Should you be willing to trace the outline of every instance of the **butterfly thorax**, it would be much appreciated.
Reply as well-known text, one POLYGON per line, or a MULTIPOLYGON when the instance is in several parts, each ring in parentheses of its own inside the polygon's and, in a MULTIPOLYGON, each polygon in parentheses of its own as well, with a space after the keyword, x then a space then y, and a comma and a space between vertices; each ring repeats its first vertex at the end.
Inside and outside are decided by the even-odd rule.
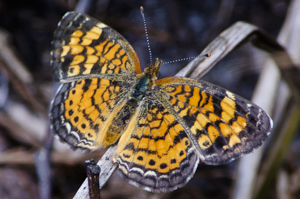
POLYGON ((134 87, 131 95, 134 99, 141 100, 146 93, 153 85, 154 81, 158 80, 157 79, 157 75, 159 71, 161 65, 161 61, 160 61, 156 58, 153 64, 150 65, 146 67, 144 72, 142 73, 138 79, 138 80, 134 87))
POLYGON ((161 63, 161 61, 157 58, 156 58, 153 64, 147 66, 144 71, 144 74, 148 76, 153 80, 151 81, 155 81, 157 78, 158 73, 160 69, 161 63))

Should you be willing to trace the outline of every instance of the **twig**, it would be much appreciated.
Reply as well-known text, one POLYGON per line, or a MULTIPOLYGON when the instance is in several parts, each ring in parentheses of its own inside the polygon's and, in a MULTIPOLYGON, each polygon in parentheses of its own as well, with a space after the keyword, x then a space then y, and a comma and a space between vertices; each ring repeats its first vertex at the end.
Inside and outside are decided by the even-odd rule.
MULTIPOLYGON (((102 157, 98 162, 97 164, 101 169, 101 171, 99 177, 100 181, 99 184, 99 189, 101 189, 105 184, 110 177, 117 168, 117 164, 113 164, 111 158, 113 155, 117 147, 117 145, 113 146, 111 146, 102 157)), ((85 180, 77 192, 73 199, 88 199, 89 197, 89 193, 87 188, 88 186, 88 181, 86 178, 85 180)))
POLYGON ((90 199, 100 199, 100 195, 99 180, 99 175, 101 170, 99 166, 95 163, 93 159, 92 160, 88 160, 86 161, 87 169, 87 175, 88 181, 89 193, 90 199))

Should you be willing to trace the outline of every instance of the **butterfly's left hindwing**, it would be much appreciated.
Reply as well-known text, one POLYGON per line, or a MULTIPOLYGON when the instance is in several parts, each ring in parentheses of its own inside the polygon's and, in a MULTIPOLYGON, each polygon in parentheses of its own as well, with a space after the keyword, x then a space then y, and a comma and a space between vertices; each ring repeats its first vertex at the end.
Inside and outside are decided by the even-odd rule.
POLYGON ((169 113, 159 101, 151 99, 144 99, 141 103, 136 113, 131 119, 126 130, 120 139, 118 147, 114 156, 114 161, 119 163, 119 173, 132 184, 152 192, 164 192, 174 190, 185 185, 193 175, 198 165, 199 159, 192 144, 189 139, 182 125, 177 122, 173 115, 169 113))
POLYGON ((163 94, 174 112, 182 119, 190 138, 195 141, 195 146, 198 150, 201 160, 207 164, 221 164, 226 163, 244 154, 250 153, 256 148, 262 145, 270 133, 272 126, 272 120, 260 107, 218 86, 205 82, 198 82, 192 79, 175 77, 173 78, 167 78, 157 81, 155 89, 163 94))

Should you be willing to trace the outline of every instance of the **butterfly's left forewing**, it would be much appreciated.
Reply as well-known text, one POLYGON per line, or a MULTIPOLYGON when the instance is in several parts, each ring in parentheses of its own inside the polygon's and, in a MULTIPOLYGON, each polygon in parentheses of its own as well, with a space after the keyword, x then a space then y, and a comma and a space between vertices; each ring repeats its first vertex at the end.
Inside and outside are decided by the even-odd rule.
POLYGON ((218 86, 205 82, 199 82, 186 78, 175 77, 171 78, 167 78, 157 81, 155 89, 168 106, 169 111, 176 115, 183 125, 198 152, 199 157, 207 164, 221 164, 226 163, 244 154, 252 152, 256 148, 262 145, 270 133, 272 126, 272 121, 265 111, 256 105, 218 86))

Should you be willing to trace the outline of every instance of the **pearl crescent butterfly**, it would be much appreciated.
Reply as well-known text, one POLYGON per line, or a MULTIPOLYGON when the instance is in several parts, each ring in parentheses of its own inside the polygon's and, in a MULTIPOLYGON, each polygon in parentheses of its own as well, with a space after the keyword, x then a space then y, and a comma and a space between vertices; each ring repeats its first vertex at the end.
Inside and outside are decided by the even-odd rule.
POLYGON ((119 174, 132 184, 152 192, 164 192, 174 190, 185 185, 193 175, 200 161, 210 165, 215 165, 227 163, 245 154, 262 145, 270 133, 272 126, 272 121, 265 111, 256 105, 218 86, 205 82, 182 77, 170 77, 157 80, 157 74, 160 68, 161 62, 157 59, 142 72, 137 54, 128 42, 117 32, 108 26, 84 14, 73 12, 69 12, 64 15, 57 28, 54 35, 51 65, 54 71, 54 76, 61 83, 51 104, 49 116, 51 128, 59 137, 63 141, 67 143, 74 149, 79 149, 83 151, 93 151, 117 143, 118 146, 111 160, 119 165, 119 174))

